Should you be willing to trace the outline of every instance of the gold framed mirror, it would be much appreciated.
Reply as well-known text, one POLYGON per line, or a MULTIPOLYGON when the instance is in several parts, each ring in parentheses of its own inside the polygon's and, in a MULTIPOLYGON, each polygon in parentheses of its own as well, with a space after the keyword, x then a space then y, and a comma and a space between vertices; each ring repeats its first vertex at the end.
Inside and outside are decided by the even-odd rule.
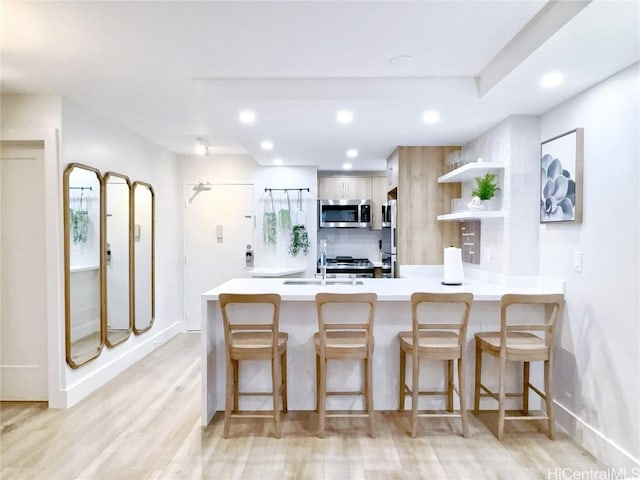
POLYGON ((133 291, 131 287, 132 265, 132 252, 133 247, 131 221, 131 181, 127 176, 113 172, 106 172, 103 178, 103 185, 106 217, 104 234, 105 238, 103 280, 105 304, 105 342, 108 347, 113 347, 123 342, 129 337, 132 330, 132 300, 133 291))
POLYGON ((100 355, 104 345, 102 287, 102 252, 104 248, 103 225, 103 191, 101 187, 101 175, 99 170, 79 163, 70 163, 65 170, 63 177, 63 201, 65 284, 65 351, 67 364, 75 369, 100 355))
POLYGON ((132 194, 133 228, 133 268, 132 285, 134 294, 133 299, 133 330, 135 334, 140 334, 152 328, 155 316, 155 241, 154 234, 155 222, 154 218, 155 208, 155 196, 153 188, 150 184, 137 181, 133 183, 132 194))

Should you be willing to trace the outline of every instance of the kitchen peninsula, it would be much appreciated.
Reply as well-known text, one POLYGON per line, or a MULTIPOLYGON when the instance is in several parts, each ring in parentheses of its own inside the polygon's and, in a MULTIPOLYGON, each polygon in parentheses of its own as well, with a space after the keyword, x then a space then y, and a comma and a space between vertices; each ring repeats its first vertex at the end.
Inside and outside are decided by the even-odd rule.
MULTIPOLYGON (((203 425, 207 425, 216 411, 224 410, 225 376, 224 336, 218 298, 220 293, 279 293, 282 298, 280 313, 280 330, 289 333, 288 362, 288 394, 290 410, 315 410, 315 354, 312 336, 318 329, 315 301, 315 294, 321 291, 338 293, 373 292, 378 295, 374 324, 375 347, 373 376, 374 402, 376 410, 392 410, 397 408, 398 362, 397 332, 411 329, 410 295, 416 291, 445 292, 473 292, 474 298, 467 337, 467 392, 471 400, 474 365, 473 334, 479 331, 499 330, 499 299, 505 293, 539 294, 563 292, 563 283, 556 280, 533 277, 516 277, 493 281, 468 277, 462 286, 443 286, 440 275, 393 279, 359 279, 356 286, 347 281, 322 285, 311 279, 233 279, 218 286, 202 295, 202 351, 203 425)), ((241 367, 240 382, 250 382, 250 389, 269 389, 268 362, 245 363, 241 367)), ((358 369, 331 373, 339 388, 358 389, 358 369)), ((331 408, 360 408, 360 397, 335 397, 330 399, 331 408)), ((269 408, 268 398, 251 397, 246 400, 252 409, 269 408)), ((354 361, 354 369, 361 367, 354 361)))

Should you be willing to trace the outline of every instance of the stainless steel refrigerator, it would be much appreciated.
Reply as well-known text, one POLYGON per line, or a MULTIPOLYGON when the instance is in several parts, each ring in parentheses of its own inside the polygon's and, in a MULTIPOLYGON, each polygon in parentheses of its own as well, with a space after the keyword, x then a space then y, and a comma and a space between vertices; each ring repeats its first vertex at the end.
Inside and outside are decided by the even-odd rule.
POLYGON ((389 200, 385 205, 383 217, 382 239, 383 263, 389 262, 391 271, 390 276, 393 277, 398 277, 397 256, 397 225, 396 204, 396 200, 389 200))

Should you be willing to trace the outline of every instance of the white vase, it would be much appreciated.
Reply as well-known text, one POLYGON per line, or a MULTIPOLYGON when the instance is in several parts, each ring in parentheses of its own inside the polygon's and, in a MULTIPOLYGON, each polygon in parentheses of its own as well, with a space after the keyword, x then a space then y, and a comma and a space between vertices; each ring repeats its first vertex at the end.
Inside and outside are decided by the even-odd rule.
POLYGON ((468 210, 471 211, 481 211, 485 210, 486 206, 484 205, 482 200, 478 197, 476 196, 475 195, 467 205, 468 210))
POLYGON ((493 197, 492 198, 487 200, 483 200, 482 203, 485 207, 485 210, 489 211, 493 211, 501 209, 500 208, 500 203, 498 199, 499 198, 493 197))

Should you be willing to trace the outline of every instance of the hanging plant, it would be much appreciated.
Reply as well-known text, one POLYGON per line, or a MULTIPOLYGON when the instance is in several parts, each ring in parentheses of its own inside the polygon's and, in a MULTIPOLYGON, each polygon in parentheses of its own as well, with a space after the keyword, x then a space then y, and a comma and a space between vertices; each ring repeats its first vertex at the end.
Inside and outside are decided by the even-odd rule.
POLYGON ((295 225, 292 230, 291 239, 288 251, 290 255, 297 256, 301 252, 305 255, 309 254, 310 249, 310 245, 307 230, 305 225, 295 225))
POLYGON ((278 213, 278 222, 281 229, 286 230, 292 229, 291 228, 292 223, 291 219, 290 206, 290 201, 289 194, 287 190, 285 190, 286 200, 286 208, 283 204, 283 208, 280 209, 278 213))
POLYGON ((277 242, 277 219, 271 190, 265 200, 264 204, 263 227, 263 240, 266 245, 275 245, 277 242))
POLYGON ((281 228, 285 230, 287 230, 291 228, 291 215, 289 210, 287 209, 281 209, 278 213, 278 222, 281 228))
POLYGON ((308 236, 308 232, 305 225, 306 215, 302 208, 302 190, 298 190, 298 210, 296 213, 296 225, 293 226, 289 248, 288 250, 290 255, 296 256, 301 252, 306 256, 310 250, 310 245, 308 236))
POLYGON ((272 212, 265 212, 263 219, 263 235, 264 243, 268 245, 275 245, 277 242, 277 223, 276 214, 272 212))

